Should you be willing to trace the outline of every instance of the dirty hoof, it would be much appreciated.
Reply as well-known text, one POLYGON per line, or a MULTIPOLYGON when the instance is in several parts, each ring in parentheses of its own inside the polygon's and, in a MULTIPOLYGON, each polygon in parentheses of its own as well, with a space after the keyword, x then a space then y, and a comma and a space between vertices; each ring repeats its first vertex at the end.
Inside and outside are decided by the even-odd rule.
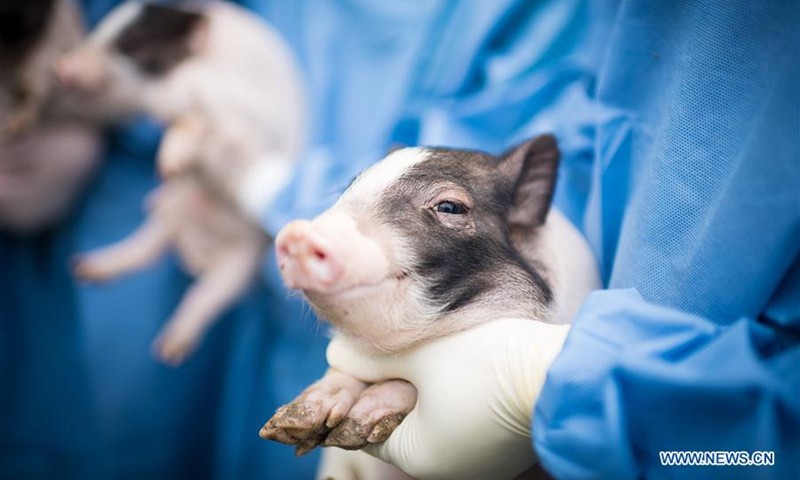
POLYGON ((305 390, 299 397, 289 404, 280 407, 259 433, 262 438, 276 441, 286 444, 297 445, 296 454, 302 455, 312 450, 322 442, 333 427, 337 426, 344 418, 367 385, 352 377, 330 369, 323 378, 305 390))
POLYGON ((391 380, 371 386, 363 392, 341 423, 332 429, 323 442, 324 446, 334 446, 350 450, 361 449, 369 443, 379 443, 385 441, 414 407, 416 403, 416 389, 408 382, 401 380, 391 380))

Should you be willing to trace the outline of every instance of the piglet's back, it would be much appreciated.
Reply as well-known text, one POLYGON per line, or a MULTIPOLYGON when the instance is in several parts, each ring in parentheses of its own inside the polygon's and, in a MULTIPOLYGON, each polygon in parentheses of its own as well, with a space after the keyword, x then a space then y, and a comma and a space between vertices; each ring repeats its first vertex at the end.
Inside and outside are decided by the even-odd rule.
POLYGON ((203 8, 208 19, 207 43, 205 51, 195 59, 190 59, 185 67, 199 78, 194 83, 197 87, 198 101, 208 110, 228 110, 244 116, 248 122, 260 127, 269 138, 281 138, 281 149, 288 157, 297 154, 304 139, 302 133, 304 129, 305 107, 302 77, 289 45, 275 29, 244 8, 224 2, 212 2, 203 8))

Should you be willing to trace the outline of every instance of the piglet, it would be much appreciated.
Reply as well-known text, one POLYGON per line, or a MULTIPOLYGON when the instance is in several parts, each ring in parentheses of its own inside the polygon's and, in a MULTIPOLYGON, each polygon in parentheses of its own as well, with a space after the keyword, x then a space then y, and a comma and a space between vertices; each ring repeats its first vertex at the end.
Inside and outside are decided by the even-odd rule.
MULTIPOLYGON (((586 294, 599 285, 594 259, 579 233, 550 205, 556 177, 559 154, 555 138, 545 134, 518 145, 497 158, 484 152, 439 148, 408 148, 396 151, 358 176, 332 208, 313 220, 291 222, 278 234, 276 244, 280 270, 287 286, 302 291, 321 318, 330 322, 339 336, 365 350, 383 354, 402 352, 424 343, 495 319, 511 317, 567 324, 586 294)), ((355 449, 386 440, 416 403, 416 389, 409 383, 398 379, 370 385, 330 368, 326 375, 289 404, 280 408, 261 430, 261 437, 296 445, 298 455, 321 445, 355 449)))
POLYGON ((166 124, 166 131, 158 152, 159 169, 166 178, 190 170, 199 171, 206 181, 241 204, 251 213, 267 201, 283 184, 304 142, 304 103, 301 78, 290 49, 277 32, 247 10, 227 2, 177 2, 178 6, 129 0, 117 7, 99 24, 86 41, 58 60, 55 67, 56 75, 64 86, 82 97, 84 114, 108 121, 119 121, 144 113, 166 124))
POLYGON ((8 141, 27 132, 39 122, 47 109, 46 117, 69 113, 69 102, 55 91, 55 84, 51 69, 52 64, 58 56, 77 45, 85 33, 84 27, 76 7, 71 0, 3 0, 0 4, 0 141, 8 141))
POLYGON ((147 265, 169 249, 176 249, 188 271, 199 278, 154 343, 157 355, 168 363, 179 364, 193 351, 216 317, 243 294, 256 272, 268 239, 254 219, 286 182, 304 140, 304 104, 300 76, 288 47, 276 31, 239 6, 220 1, 167 4, 127 1, 111 12, 82 44, 59 60, 54 70, 63 85, 85 99, 85 114, 101 121, 116 122, 144 113, 164 123, 166 129, 157 154, 158 167, 166 181, 149 202, 151 217, 137 232, 113 246, 78 257, 74 272, 85 280, 107 280, 147 265))

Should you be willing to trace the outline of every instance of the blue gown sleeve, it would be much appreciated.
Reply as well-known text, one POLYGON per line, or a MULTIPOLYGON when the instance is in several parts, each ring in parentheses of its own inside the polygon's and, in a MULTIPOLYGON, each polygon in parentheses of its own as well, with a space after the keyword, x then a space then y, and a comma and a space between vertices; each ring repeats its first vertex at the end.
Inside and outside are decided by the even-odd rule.
POLYGON ((753 3, 732 1, 698 4, 621 2, 597 79, 592 182, 582 226, 601 263, 603 277, 610 289, 592 294, 579 313, 562 352, 552 366, 534 413, 533 440, 545 468, 558 478, 794 478, 800 470, 800 236, 800 96, 796 85, 800 74, 800 31, 798 2, 753 3), (662 466, 660 451, 774 452, 774 466, 662 466))
MULTIPOLYGON (((745 317, 723 327, 704 318, 647 302, 634 288, 594 292, 578 315, 561 357, 551 367, 546 386, 535 410, 534 444, 545 468, 559 478, 673 478, 684 476, 695 478, 792 478, 800 469, 800 434, 800 352, 796 336, 745 317), (775 466, 662 466, 659 452, 696 451, 775 452, 775 466)), ((800 286, 800 276, 794 284, 800 286)))

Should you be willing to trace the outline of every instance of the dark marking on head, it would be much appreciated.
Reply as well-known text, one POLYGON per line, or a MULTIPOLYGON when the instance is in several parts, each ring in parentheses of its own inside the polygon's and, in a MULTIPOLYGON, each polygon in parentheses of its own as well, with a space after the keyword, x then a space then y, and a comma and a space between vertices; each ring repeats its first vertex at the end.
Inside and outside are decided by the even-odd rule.
POLYGON ((55 0, 1 0, 0 5, 0 50, 5 55, 22 56, 44 36, 52 13, 55 0))
POLYGON ((184 10, 174 7, 151 3, 145 3, 137 17, 121 31, 114 45, 120 53, 128 57, 145 73, 152 76, 160 76, 165 74, 184 60, 192 55, 191 40, 192 36, 207 18, 201 13, 184 10))
POLYGON ((492 243, 489 239, 477 235, 466 238, 440 238, 430 242, 419 242, 426 251, 422 252, 421 261, 417 269, 417 273, 428 280, 430 295, 443 312, 454 311, 468 304, 481 294, 492 288, 490 272, 496 267, 492 243))
MULTIPOLYGON (((395 231, 410 231, 408 239, 418 256, 417 265, 411 266, 411 273, 423 279, 428 288, 429 299, 444 313, 462 308, 485 294, 500 288, 511 288, 523 291, 538 303, 546 305, 552 301, 552 293, 548 284, 534 266, 526 262, 511 243, 509 218, 519 196, 519 189, 527 186, 529 182, 511 175, 500 166, 507 160, 506 155, 498 159, 480 151, 428 148, 429 159, 413 166, 389 187, 379 205, 379 217, 387 220, 395 231), (451 185, 466 193, 471 199, 471 228, 452 228, 439 220, 436 213, 425 204, 442 185, 451 185)), ((542 208, 537 208, 533 214, 539 215, 542 208)), ((549 208, 550 193, 546 196, 549 208)), ((532 223, 540 223, 537 217, 532 223)))

